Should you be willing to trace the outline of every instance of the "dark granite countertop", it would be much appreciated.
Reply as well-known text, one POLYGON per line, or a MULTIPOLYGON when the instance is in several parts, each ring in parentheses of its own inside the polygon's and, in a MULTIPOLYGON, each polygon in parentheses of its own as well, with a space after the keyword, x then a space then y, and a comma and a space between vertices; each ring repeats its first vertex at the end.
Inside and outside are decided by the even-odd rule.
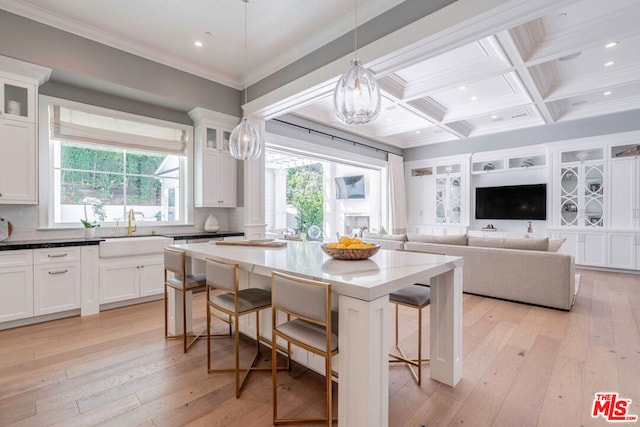
POLYGON ((244 236, 244 232, 233 231, 229 231, 207 232, 204 231, 200 232, 176 233, 161 233, 162 236, 174 238, 174 240, 187 240, 191 239, 218 238, 244 236))
POLYGON ((104 239, 100 238, 89 239, 77 238, 69 238, 65 239, 51 239, 15 241, 0 241, 0 251, 48 248, 97 245, 104 239))
MULTIPOLYGON (((51 248, 61 247, 97 245, 102 241, 108 238, 118 238, 118 236, 90 239, 78 238, 54 239, 22 240, 24 241, 0 241, 0 251, 51 248)), ((225 231, 221 231, 213 233, 201 231, 203 232, 175 233, 161 233, 156 235, 172 238, 176 240, 201 239, 206 238, 219 238, 240 236, 244 236, 244 232, 225 231)))

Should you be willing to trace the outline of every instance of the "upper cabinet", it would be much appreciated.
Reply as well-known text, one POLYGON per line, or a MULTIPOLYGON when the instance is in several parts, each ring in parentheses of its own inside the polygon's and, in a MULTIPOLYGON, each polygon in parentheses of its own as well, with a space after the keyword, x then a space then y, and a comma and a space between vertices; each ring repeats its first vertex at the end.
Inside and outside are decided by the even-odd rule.
POLYGON ((38 86, 49 78, 50 70, 8 58, 0 57, 0 98, 2 102, 0 106, 0 204, 37 204, 37 128, 37 100, 38 86))
POLYGON ((606 166, 603 147, 572 150, 559 152, 559 168, 557 172, 557 181, 559 185, 559 197, 557 201, 557 216, 560 226, 567 227, 603 227, 606 221, 605 208, 605 200, 607 195, 606 166))
POLYGON ((229 154, 229 143, 231 132, 238 122, 238 118, 224 114, 197 108, 188 113, 194 121, 194 207, 236 207, 238 203, 237 198, 237 189, 238 161, 229 154))

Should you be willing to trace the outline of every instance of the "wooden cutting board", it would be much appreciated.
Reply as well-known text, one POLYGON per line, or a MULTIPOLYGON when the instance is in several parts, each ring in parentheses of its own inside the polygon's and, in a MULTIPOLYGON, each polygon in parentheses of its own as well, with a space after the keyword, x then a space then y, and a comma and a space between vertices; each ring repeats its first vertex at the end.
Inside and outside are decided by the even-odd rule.
POLYGON ((0 241, 4 240, 11 236, 13 230, 12 225, 9 221, 4 219, 5 218, 0 218, 0 241))
POLYGON ((266 239, 264 240, 238 240, 220 241, 210 242, 217 245, 240 246, 266 247, 272 247, 270 248, 281 247, 286 246, 287 242, 283 241, 278 241, 271 239, 266 239))

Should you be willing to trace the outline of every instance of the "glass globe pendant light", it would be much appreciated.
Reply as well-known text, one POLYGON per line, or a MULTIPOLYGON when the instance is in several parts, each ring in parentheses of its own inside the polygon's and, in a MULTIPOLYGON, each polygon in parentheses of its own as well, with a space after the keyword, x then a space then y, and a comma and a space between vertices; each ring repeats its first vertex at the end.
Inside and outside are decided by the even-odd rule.
MULTIPOLYGON (((235 158, 241 160, 250 160, 259 158, 262 151, 262 147, 259 134, 249 120, 244 116, 242 121, 235 127, 230 136, 229 145, 230 154, 235 158)), ((245 106, 247 102, 247 73, 246 68, 247 46, 247 4, 250 0, 242 0, 245 4, 245 22, 244 28, 245 32, 244 36, 245 64, 245 106)))
POLYGON ((355 47, 354 58, 351 62, 351 66, 341 77, 334 91, 333 105, 335 113, 340 121, 348 125, 359 125, 368 123, 374 120, 378 117, 381 106, 381 96, 378 84, 371 72, 362 66, 357 56, 357 0, 355 0, 355 28, 354 33, 355 47))

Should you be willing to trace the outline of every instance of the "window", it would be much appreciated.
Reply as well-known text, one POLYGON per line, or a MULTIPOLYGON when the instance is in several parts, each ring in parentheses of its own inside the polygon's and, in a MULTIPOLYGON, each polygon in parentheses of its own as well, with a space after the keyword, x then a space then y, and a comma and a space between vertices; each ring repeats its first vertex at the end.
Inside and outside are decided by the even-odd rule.
POLYGON ((271 236, 305 233, 308 240, 335 240, 336 235, 360 235, 364 231, 379 228, 382 224, 382 169, 349 163, 334 158, 328 159, 267 146, 265 154, 265 217, 267 224, 267 233, 271 236), (360 185, 357 197, 340 197, 339 183, 357 177, 360 185))
POLYGON ((191 131, 188 126, 171 123, 42 96, 41 118, 48 117, 41 132, 50 139, 41 156, 42 173, 41 180, 41 211, 41 226, 52 227, 79 226, 81 219, 113 227, 126 221, 128 212, 133 209, 137 222, 152 222, 154 226, 189 223, 188 196, 188 142, 191 131))

